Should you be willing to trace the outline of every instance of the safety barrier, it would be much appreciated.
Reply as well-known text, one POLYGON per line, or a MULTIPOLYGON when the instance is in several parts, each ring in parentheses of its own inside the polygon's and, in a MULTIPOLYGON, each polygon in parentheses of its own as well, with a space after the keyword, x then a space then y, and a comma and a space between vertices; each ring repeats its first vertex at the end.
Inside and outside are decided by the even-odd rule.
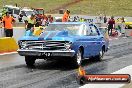
POLYGON ((4 38, 0 38, 0 53, 9 52, 16 51, 18 48, 18 46, 14 38, 8 37, 2 37, 4 38))
MULTIPOLYGON (((13 38, 17 41, 23 36, 25 35, 25 27, 13 27, 13 38)), ((0 38, 5 37, 4 30, 4 28, 0 28, 0 38)), ((35 29, 35 35, 38 35, 40 31, 37 29, 40 29, 40 27, 35 27, 36 31, 35 29)))

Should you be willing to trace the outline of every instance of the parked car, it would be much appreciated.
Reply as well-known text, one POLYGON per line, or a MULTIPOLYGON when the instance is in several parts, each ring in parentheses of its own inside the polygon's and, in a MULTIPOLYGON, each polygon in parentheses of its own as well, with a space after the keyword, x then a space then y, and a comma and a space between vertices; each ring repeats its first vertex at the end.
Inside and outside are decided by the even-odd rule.
POLYGON ((3 9, 1 10, 4 10, 8 11, 11 15, 12 13, 12 16, 16 19, 14 20, 18 21, 18 16, 20 12, 20 7, 18 7, 11 5, 7 5, 3 6, 3 9))
POLYGON ((22 16, 22 21, 24 22, 29 18, 30 18, 32 14, 35 15, 35 13, 32 9, 26 8, 22 8, 24 9, 21 9, 20 13, 22 16))
POLYGON ((95 58, 100 61, 102 60, 105 52, 107 51, 109 43, 108 39, 104 37, 104 36, 100 30, 93 24, 91 24, 83 22, 56 22, 49 24, 49 25, 44 32, 43 31, 39 37, 35 36, 23 36, 19 41, 19 47, 18 52, 21 56, 25 56, 25 61, 28 67, 34 65, 36 59, 49 59, 47 60, 58 59, 56 60, 65 59, 70 60, 69 63, 71 63, 74 67, 78 67, 81 64, 82 60, 90 58, 95 58), (64 58, 64 57, 68 57, 69 58, 64 58))
POLYGON ((128 29, 131 29, 132 27, 132 22, 125 22, 126 27, 124 28, 128 29))
POLYGON ((15 18, 17 14, 18 16, 20 12, 20 8, 12 5, 6 5, 2 8, 4 9, 8 10, 7 11, 12 13, 14 17, 15 15, 15 18))

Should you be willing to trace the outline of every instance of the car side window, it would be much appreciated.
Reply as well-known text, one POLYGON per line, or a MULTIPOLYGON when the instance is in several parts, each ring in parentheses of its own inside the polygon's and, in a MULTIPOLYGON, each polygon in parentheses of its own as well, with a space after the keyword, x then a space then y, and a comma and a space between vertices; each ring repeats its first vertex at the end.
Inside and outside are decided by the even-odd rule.
POLYGON ((23 16, 27 16, 26 15, 24 11, 21 11, 21 13, 23 16))
POLYGON ((78 34, 81 35, 86 35, 86 25, 82 24, 79 29, 78 34))
POLYGON ((91 36, 95 36, 99 34, 98 33, 97 30, 95 26, 90 26, 90 31, 89 35, 91 36))
POLYGON ((20 11, 19 9, 14 9, 14 14, 15 14, 19 15, 20 11))
POLYGON ((86 30, 86 25, 83 25, 82 35, 83 33, 83 35, 87 35, 86 30))
POLYGON ((89 36, 90 34, 90 29, 87 25, 86 27, 86 35, 89 36))

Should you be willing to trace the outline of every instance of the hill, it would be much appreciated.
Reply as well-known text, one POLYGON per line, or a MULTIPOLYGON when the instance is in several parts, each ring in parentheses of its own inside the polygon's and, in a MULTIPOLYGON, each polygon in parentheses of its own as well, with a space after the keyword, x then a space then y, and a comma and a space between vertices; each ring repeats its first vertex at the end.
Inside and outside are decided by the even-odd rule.
POLYGON ((73 14, 79 14, 94 15, 105 14, 111 16, 109 15, 120 16, 132 16, 132 4, 131 0, 0 0, 0 7, 2 7, 4 3, 5 4, 11 4, 15 5, 16 2, 19 5, 17 6, 34 7, 32 8, 42 7, 44 8, 46 12, 51 13, 58 13, 58 10, 61 9, 70 9, 72 15, 73 14))

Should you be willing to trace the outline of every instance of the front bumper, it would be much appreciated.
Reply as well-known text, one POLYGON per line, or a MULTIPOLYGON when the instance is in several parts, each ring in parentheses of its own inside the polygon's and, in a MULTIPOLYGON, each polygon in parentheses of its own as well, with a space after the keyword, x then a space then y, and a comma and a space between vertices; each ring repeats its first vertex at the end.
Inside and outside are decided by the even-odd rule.
POLYGON ((72 57, 75 55, 75 51, 73 50, 67 50, 63 51, 59 50, 29 50, 23 49, 19 49, 16 51, 20 54, 18 55, 25 56, 45 56, 50 57, 54 56, 61 57, 61 56, 72 57))

